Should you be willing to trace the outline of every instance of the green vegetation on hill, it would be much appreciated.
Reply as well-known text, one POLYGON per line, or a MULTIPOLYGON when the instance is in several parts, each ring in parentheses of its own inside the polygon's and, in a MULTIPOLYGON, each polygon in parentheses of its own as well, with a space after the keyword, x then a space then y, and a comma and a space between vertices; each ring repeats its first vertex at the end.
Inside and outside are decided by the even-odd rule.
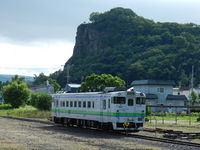
POLYGON ((115 76, 118 76, 129 84, 132 80, 146 79, 174 80, 177 85, 180 81, 182 85, 189 85, 192 64, 195 68, 195 84, 200 84, 200 26, 192 23, 185 24, 171 23, 165 23, 155 22, 152 20, 146 19, 137 15, 131 9, 115 8, 103 13, 92 13, 90 16, 90 23, 81 24, 78 28, 77 32, 76 43, 73 55, 66 64, 64 70, 53 73, 50 77, 54 78, 62 86, 66 85, 67 64, 74 64, 70 69, 70 81, 80 83, 83 78, 92 73, 101 74, 111 74, 115 76))

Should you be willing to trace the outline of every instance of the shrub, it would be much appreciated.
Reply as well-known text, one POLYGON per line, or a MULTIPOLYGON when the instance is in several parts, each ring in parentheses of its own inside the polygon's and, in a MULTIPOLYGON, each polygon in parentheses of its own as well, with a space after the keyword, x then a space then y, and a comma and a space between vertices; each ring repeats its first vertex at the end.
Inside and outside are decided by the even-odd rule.
POLYGON ((0 110, 3 109, 11 109, 13 107, 9 104, 3 104, 1 105, 0 106, 0 110))
POLYGON ((50 95, 46 93, 32 93, 30 102, 32 106, 33 106, 39 109, 40 110, 50 110, 51 108, 51 103, 52 99, 51 95, 50 95))
POLYGON ((11 83, 6 86, 3 87, 3 95, 5 103, 10 104, 13 106, 11 107, 17 108, 21 106, 26 104, 28 100, 30 94, 30 90, 27 87, 26 83, 22 81, 18 82, 16 81, 12 81, 11 83))
POLYGON ((38 101, 39 93, 32 93, 31 96, 30 101, 30 105, 35 106, 33 107, 37 107, 37 106, 38 101))
POLYGON ((200 112, 200 108, 191 108, 191 112, 198 112, 196 113, 200 112))

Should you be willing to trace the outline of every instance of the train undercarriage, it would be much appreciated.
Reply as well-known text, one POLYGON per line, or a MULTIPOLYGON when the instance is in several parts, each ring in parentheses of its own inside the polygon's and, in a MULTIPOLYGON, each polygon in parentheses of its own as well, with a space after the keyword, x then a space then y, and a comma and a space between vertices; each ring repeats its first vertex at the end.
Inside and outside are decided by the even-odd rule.
POLYGON ((64 126, 70 127, 74 126, 82 128, 93 128, 103 130, 113 130, 122 131, 126 130, 132 132, 138 132, 139 130, 139 128, 143 128, 143 123, 136 123, 130 122, 128 126, 125 125, 125 123, 121 123, 119 122, 115 123, 109 122, 103 123, 98 121, 90 120, 79 119, 73 118, 57 117, 53 117, 53 121, 58 124, 62 124, 64 126), (114 129, 113 127, 114 125, 114 129))

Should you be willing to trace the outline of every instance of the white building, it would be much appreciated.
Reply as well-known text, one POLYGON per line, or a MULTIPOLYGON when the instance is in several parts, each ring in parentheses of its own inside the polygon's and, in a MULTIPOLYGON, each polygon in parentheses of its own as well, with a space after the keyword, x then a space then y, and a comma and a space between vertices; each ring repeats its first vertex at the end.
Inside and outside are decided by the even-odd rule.
POLYGON ((38 85, 34 86, 29 86, 29 89, 32 90, 32 91, 37 93, 40 92, 51 94, 55 93, 54 92, 54 87, 51 85, 38 85))
MULTIPOLYGON (((187 99, 185 95, 173 95, 173 86, 176 84, 172 81, 154 80, 137 80, 135 81, 134 81, 130 84, 138 91, 143 92, 146 94, 146 98, 149 105, 156 105, 160 106, 164 105, 171 106, 185 106, 187 101, 187 99)), ((176 111, 178 112, 186 111, 186 109, 184 108, 178 108, 176 111)), ((170 112, 176 112, 174 111, 176 110, 170 109, 170 110, 166 108, 167 109, 163 109, 162 107, 162 110, 170 112)), ((157 111, 161 111, 161 108, 152 108, 152 109, 153 112, 157 111)))
POLYGON ((65 91, 69 92, 74 93, 78 92, 80 87, 81 87, 81 84, 66 84, 65 89, 64 87, 65 91))

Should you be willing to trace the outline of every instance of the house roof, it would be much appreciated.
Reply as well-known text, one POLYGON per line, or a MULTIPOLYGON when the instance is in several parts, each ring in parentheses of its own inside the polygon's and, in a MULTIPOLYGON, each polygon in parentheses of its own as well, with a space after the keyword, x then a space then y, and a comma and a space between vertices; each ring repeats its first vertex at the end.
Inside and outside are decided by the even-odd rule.
POLYGON ((146 95, 146 99, 158 99, 158 96, 155 94, 147 93, 146 95))
POLYGON ((51 87, 49 86, 54 87, 52 85, 46 86, 48 85, 32 85, 28 86, 29 89, 33 89, 44 88, 51 87))
POLYGON ((0 101, 3 101, 3 97, 1 95, 0 97, 0 101))
POLYGON ((136 80, 134 81, 130 84, 134 86, 135 85, 173 85, 171 86, 175 85, 175 82, 170 80, 169 81, 161 80, 136 80))
POLYGON ((166 98, 166 100, 187 100, 186 96, 184 95, 176 95, 168 94, 166 98))
POLYGON ((82 85, 80 84, 68 84, 69 87, 74 88, 78 88, 82 85))

